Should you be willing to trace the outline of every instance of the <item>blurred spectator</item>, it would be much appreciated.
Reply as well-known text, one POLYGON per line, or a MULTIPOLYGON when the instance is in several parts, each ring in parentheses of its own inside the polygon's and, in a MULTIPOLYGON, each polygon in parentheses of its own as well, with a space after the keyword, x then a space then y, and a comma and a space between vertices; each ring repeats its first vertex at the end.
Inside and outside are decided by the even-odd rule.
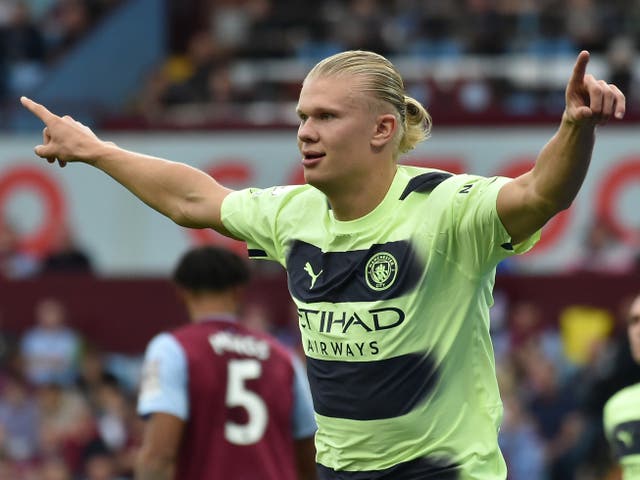
POLYGON ((494 2, 482 0, 467 0, 464 7, 469 15, 463 16, 466 21, 465 29, 467 32, 466 36, 468 52, 472 53, 481 54, 497 55, 505 52, 508 44, 512 44, 507 37, 509 32, 507 28, 508 18, 500 12, 494 2))
POLYGON ((75 382, 78 371, 78 363, 81 345, 81 340, 77 333, 67 325, 67 313, 63 304, 55 298, 45 298, 37 303, 35 307, 35 315, 36 325, 25 332, 21 342, 21 351, 25 364, 25 372, 29 380, 35 385, 42 385, 54 383, 61 385, 71 385, 75 382))
POLYGON ((429 60, 448 59, 460 58, 464 51, 464 44, 459 37, 454 20, 456 13, 456 8, 453 2, 431 2, 424 5, 417 25, 418 29, 414 33, 413 38, 409 38, 406 48, 411 55, 429 60))
POLYGON ((347 2, 348 6, 345 13, 335 27, 335 34, 339 44, 346 50, 358 49, 374 51, 383 55, 389 54, 388 48, 381 34, 383 30, 385 7, 376 0, 352 0, 347 2))
POLYGON ((19 239, 18 234, 12 225, 5 219, 0 218, 0 278, 13 279, 21 279, 33 276, 39 271, 39 264, 36 258, 21 250, 19 243, 19 239))
POLYGON ((0 457, 0 480, 14 480, 23 478, 20 466, 16 463, 9 460, 3 457, 0 457))
POLYGON ((216 1, 211 1, 211 9, 209 23, 211 34, 215 42, 225 48, 237 50, 242 46, 249 34, 251 21, 246 7, 240 2, 232 0, 220 0, 216 1))
MULTIPOLYGON (((88 402, 92 410, 99 438, 99 448, 96 456, 85 460, 85 468, 89 477, 89 470, 99 470, 106 463, 115 463, 119 472, 132 472, 138 447, 140 443, 140 420, 135 412, 135 405, 132 388, 125 389, 107 367, 107 359, 112 355, 102 355, 96 348, 90 348, 83 357, 79 382, 80 391, 88 402), (114 458, 106 459, 102 458, 104 451, 114 458)), ((127 377, 127 373, 118 371, 120 377, 127 377)))
POLYGON ((16 366, 19 349, 17 340, 18 336, 6 328, 4 322, 4 314, 2 310, 0 310, 0 378, 3 373, 9 371, 16 366))
POLYGON ((499 444, 508 468, 508 480, 546 480, 546 463, 543 440, 540 436, 536 425, 527 411, 522 398, 522 387, 516 366, 511 362, 505 361, 497 364, 497 378, 504 408, 503 421, 499 433, 499 444))
POLYGON ((125 475, 132 477, 136 460, 143 442, 144 428, 145 421, 141 417, 137 415, 135 408, 135 402, 133 398, 127 396, 127 412, 126 416, 127 434, 127 442, 123 447, 113 453, 119 471, 125 475))
POLYGON ((567 31, 566 25, 567 21, 566 15, 563 11, 559 11, 556 5, 549 5, 546 11, 542 12, 540 20, 536 34, 531 38, 515 52, 527 53, 540 58, 547 59, 551 59, 555 57, 569 56, 570 57, 574 55, 576 51, 576 46, 567 31))
POLYGON ((14 5, 11 1, 5 1, 0 3, 0 26, 7 24, 10 20, 13 11, 14 5))
POLYGON ((509 480, 546 480, 545 463, 545 445, 538 435, 535 424, 531 420, 517 395, 509 394, 502 394, 504 409, 504 415, 502 424, 499 434, 499 443, 508 468, 509 480))
POLYGON ((69 468, 63 460, 57 457, 51 457, 44 460, 44 461, 38 472, 41 477, 39 480, 72 480, 72 474, 69 468))
POLYGON ((84 469, 83 474, 78 478, 81 480, 124 480, 124 477, 118 475, 118 468, 116 460, 112 453, 106 448, 94 447, 87 455, 84 462, 84 469))
POLYGON ((637 52, 633 38, 627 35, 620 35, 611 40, 606 53, 606 57, 610 70, 610 76, 609 81, 619 86, 619 87, 632 104, 638 99, 638 80, 634 73, 634 63, 637 56, 637 52))
POLYGON ((39 387, 37 392, 41 415, 40 432, 40 442, 43 456, 60 456, 73 472, 79 472, 82 467, 83 458, 85 451, 93 441, 99 439, 94 417, 85 399, 76 391, 64 388, 57 384, 52 383, 39 387))
MULTIPOLYGON (((485 79, 475 75, 470 75, 468 79, 460 86, 458 93, 458 102, 464 111, 476 113, 480 113, 490 108, 493 101, 493 95, 492 88, 489 82, 485 79)), ((502 261, 501 263, 503 270, 507 267, 509 262, 502 261)))
POLYGON ((80 363, 77 381, 77 386, 79 390, 89 402, 96 409, 99 402, 99 396, 100 388, 105 384, 117 383, 117 379, 106 367, 104 357, 99 349, 92 345, 88 345, 84 350, 80 363))
POLYGON ((39 447, 39 409, 30 389, 18 373, 8 375, 5 381, 0 398, 0 429, 2 442, 1 447, 2 454, 14 461, 23 462, 32 460, 36 457, 39 447))
POLYGON ((340 39, 334 38, 330 32, 330 25, 325 21, 318 20, 316 25, 307 32, 301 35, 295 48, 296 57, 308 63, 314 63, 326 57, 345 49, 340 39))
POLYGON ((510 309, 509 327, 510 345, 510 352, 516 360, 526 365, 529 357, 542 353, 547 358, 554 362, 559 373, 564 380, 570 373, 570 369, 564 351, 562 339, 555 320, 544 318, 541 306, 529 300, 523 300, 512 305, 510 309))
POLYGON ((115 376, 117 382, 127 394, 131 394, 136 393, 142 375, 143 359, 143 354, 138 354, 132 355, 115 352, 112 352, 104 357, 103 364, 108 374, 115 376))
POLYGON ((82 0, 57 0, 43 21, 45 38, 50 60, 57 60, 81 39, 89 30, 92 24, 91 13, 89 7, 89 2, 82 0))
POLYGON ((526 366, 526 386, 528 390, 528 396, 527 409, 536 423, 539 433, 545 444, 545 454, 548 480, 574 480, 576 471, 582 454, 581 436, 584 430, 584 420, 578 408, 578 403, 572 392, 572 385, 561 383, 554 363, 541 355, 531 356, 526 366))
POLYGON ((176 70, 167 72, 174 75, 177 81, 169 84, 160 100, 167 105, 173 105, 179 103, 186 103, 201 102, 207 100, 208 78, 211 71, 220 57, 220 52, 217 46, 212 40, 208 32, 202 31, 194 34, 190 39, 188 49, 185 55, 174 59, 174 63, 169 66, 176 70))
POLYGON ((278 6, 276 0, 246 0, 243 6, 247 16, 249 26, 245 40, 236 54, 244 58, 280 58, 292 55, 292 50, 286 36, 289 12, 297 11, 300 7, 296 7, 296 2, 283 2, 284 8, 275 8, 278 6))
MULTIPOLYGON (((138 106, 144 115, 151 118, 166 109, 179 104, 204 103, 209 101, 223 90, 230 88, 230 81, 220 82, 220 72, 226 72, 224 60, 226 53, 213 40, 209 32, 203 30, 194 33, 190 36, 186 52, 172 55, 166 61, 150 78, 147 87, 138 106)), ((224 91, 222 101, 228 96, 228 91, 224 91)))
POLYGON ((46 274, 56 273, 60 274, 83 273, 92 273, 92 264, 89 256, 77 243, 73 235, 71 227, 67 224, 60 224, 57 229, 51 250, 45 255, 42 261, 41 273, 46 274))
MULTIPOLYGON (((605 42, 603 25, 600 19, 601 15, 600 9, 596 1, 592 0, 570 0, 566 10, 567 20, 566 27, 569 34, 574 40, 578 49, 586 49, 590 51, 601 51, 605 42)), ((620 86, 618 82, 616 85, 620 86)))
POLYGON ((4 63, 7 67, 8 91, 17 93, 27 91, 33 88, 42 80, 43 68, 46 58, 46 50, 42 32, 32 20, 28 4, 22 0, 17 0, 9 3, 12 9, 8 23, 0 28, 0 63, 4 63))
POLYGON ((127 443, 128 439, 128 429, 127 422, 129 413, 127 399, 117 383, 118 382, 104 382, 99 389, 97 399, 97 426, 101 439, 110 451, 117 451, 123 449, 127 443))
POLYGON ((635 257, 636 253, 632 247, 622 242, 617 236, 613 230, 606 221, 597 218, 588 228, 582 249, 577 255, 577 261, 571 270, 585 272, 608 273, 618 274, 631 272, 635 267, 635 257))

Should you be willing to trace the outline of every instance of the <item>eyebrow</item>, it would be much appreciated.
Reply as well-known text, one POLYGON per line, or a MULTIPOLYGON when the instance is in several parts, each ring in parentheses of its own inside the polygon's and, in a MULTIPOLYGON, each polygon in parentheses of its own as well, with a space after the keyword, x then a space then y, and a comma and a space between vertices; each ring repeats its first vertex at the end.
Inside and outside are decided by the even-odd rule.
POLYGON ((319 106, 310 108, 308 111, 305 111, 298 106, 296 109, 296 114, 299 116, 304 114, 308 116, 320 113, 328 113, 336 115, 340 114, 340 109, 332 107, 325 107, 319 106))

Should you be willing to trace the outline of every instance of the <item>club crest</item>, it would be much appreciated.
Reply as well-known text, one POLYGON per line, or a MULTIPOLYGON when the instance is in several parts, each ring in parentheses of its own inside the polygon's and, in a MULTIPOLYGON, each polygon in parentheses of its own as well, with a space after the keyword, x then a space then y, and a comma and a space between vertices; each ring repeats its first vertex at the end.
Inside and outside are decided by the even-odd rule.
POLYGON ((365 267, 365 277, 367 284, 372 290, 381 291, 390 287, 396 279, 398 267, 396 259, 390 253, 384 252, 379 252, 372 256, 367 263, 365 267))

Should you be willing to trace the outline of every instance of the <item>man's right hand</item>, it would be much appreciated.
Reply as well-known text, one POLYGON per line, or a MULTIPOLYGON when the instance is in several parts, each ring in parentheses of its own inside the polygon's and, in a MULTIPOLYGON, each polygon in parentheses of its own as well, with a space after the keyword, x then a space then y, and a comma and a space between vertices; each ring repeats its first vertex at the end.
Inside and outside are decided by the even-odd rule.
POLYGON ((78 161, 92 163, 92 159, 95 157, 96 151, 103 143, 88 127, 68 116, 61 117, 51 112, 44 106, 24 96, 20 100, 23 106, 41 120, 45 125, 43 132, 43 143, 35 147, 35 154, 51 163, 58 162, 62 168, 68 162, 78 161))

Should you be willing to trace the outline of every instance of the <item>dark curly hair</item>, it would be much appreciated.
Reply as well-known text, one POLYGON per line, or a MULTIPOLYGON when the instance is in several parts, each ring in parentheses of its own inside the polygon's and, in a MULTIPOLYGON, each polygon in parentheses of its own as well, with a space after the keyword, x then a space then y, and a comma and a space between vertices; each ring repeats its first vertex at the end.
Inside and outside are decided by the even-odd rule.
POLYGON ((173 273, 172 278, 176 285, 187 290, 198 292, 214 291, 218 292, 249 283, 250 271, 246 261, 231 251, 223 248, 208 245, 194 248, 186 252, 179 261, 173 273))

